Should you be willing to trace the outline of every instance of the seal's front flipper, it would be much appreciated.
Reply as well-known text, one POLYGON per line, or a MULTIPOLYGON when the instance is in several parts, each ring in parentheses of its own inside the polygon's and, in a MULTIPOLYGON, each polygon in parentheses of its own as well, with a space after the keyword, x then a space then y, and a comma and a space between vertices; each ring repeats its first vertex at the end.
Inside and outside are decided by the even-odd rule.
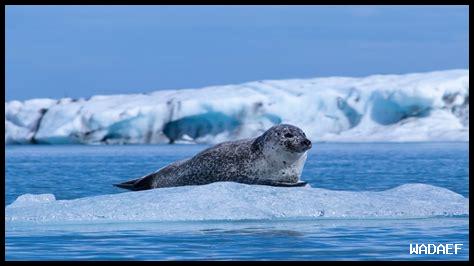
POLYGON ((304 181, 299 181, 295 183, 279 182, 273 182, 268 185, 272 186, 287 187, 302 187, 306 185, 308 183, 304 181))
POLYGON ((307 182, 299 180, 299 181, 295 183, 287 182, 276 181, 272 180, 264 179, 265 180, 259 179, 252 179, 251 182, 245 182, 248 184, 253 184, 264 185, 280 187, 302 187, 308 184, 307 183, 307 182))

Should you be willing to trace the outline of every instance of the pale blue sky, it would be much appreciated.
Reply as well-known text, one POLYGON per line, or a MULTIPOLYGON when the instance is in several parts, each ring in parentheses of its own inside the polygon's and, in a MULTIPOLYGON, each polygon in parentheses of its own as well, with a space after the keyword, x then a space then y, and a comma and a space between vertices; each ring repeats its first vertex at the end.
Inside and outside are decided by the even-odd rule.
POLYGON ((164 89, 192 88, 265 79, 306 78, 324 76, 361 76, 373 74, 418 72, 459 68, 468 68, 468 6, 248 6, 17 6, 6 6, 6 100, 36 98, 87 97, 98 94, 138 93, 164 89))

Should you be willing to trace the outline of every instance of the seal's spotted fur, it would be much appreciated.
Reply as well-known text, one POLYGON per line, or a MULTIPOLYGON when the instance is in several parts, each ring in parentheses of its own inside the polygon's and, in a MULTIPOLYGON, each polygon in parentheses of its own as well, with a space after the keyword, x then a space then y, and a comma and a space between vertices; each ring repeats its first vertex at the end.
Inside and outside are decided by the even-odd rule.
POLYGON ((218 144, 203 151, 191 158, 175 162, 155 172, 144 177, 119 184, 115 186, 132 190, 143 190, 155 188, 191 185, 202 185, 220 181, 230 181, 248 184, 255 184, 281 186, 292 186, 304 184, 306 182, 298 182, 306 159, 306 151, 311 148, 311 143, 306 137, 303 131, 297 127, 286 124, 282 124, 273 127, 257 138, 226 142, 218 144))

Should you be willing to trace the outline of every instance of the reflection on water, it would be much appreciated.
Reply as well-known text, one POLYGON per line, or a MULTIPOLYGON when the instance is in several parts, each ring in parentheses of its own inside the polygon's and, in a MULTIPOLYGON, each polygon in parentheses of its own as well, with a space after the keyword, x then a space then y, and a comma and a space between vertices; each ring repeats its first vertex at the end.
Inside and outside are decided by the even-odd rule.
POLYGON ((141 259, 145 260, 164 259, 275 259, 279 260, 296 259, 300 260, 365 259, 406 259, 467 260, 469 247, 467 218, 431 218, 429 219, 331 220, 250 221, 232 222, 221 221, 205 222, 124 223, 101 225, 70 225, 55 229, 54 225, 23 228, 16 228, 6 233, 6 249, 7 259, 141 259), (409 243, 434 243, 463 243, 463 248, 457 256, 430 255, 409 255, 409 243))

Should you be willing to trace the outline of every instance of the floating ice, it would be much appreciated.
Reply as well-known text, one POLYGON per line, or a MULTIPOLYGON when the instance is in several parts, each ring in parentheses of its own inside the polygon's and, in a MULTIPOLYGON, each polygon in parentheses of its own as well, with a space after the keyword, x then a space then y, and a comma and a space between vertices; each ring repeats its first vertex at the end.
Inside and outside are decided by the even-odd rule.
POLYGON ((89 99, 62 99, 58 101, 47 99, 39 99, 22 102, 14 101, 5 103, 5 143, 86 143, 90 144, 111 143, 215 143, 223 141, 256 136, 275 124, 288 123, 301 127, 312 140, 323 141, 468 141, 469 123, 469 70, 449 70, 401 75, 376 75, 360 78, 334 77, 325 78, 257 81, 236 85, 217 86, 193 89, 157 91, 149 94, 95 96, 89 99))
POLYGON ((13 207, 17 207, 32 206, 39 204, 37 203, 42 203, 53 202, 56 200, 54 195, 52 194, 36 194, 38 195, 32 194, 25 194, 20 196, 9 206, 13 207))
POLYGON ((408 184, 380 192, 364 192, 338 191, 308 187, 296 188, 288 188, 250 185, 228 182, 219 182, 206 185, 165 188, 143 191, 89 197, 71 200, 55 200, 53 195, 22 196, 6 207, 5 221, 10 225, 18 222, 35 223, 85 223, 135 221, 185 221, 218 220, 281 219, 368 218, 409 218, 443 216, 465 216, 469 214, 468 210, 469 206, 468 199, 447 189, 424 184, 408 184))

